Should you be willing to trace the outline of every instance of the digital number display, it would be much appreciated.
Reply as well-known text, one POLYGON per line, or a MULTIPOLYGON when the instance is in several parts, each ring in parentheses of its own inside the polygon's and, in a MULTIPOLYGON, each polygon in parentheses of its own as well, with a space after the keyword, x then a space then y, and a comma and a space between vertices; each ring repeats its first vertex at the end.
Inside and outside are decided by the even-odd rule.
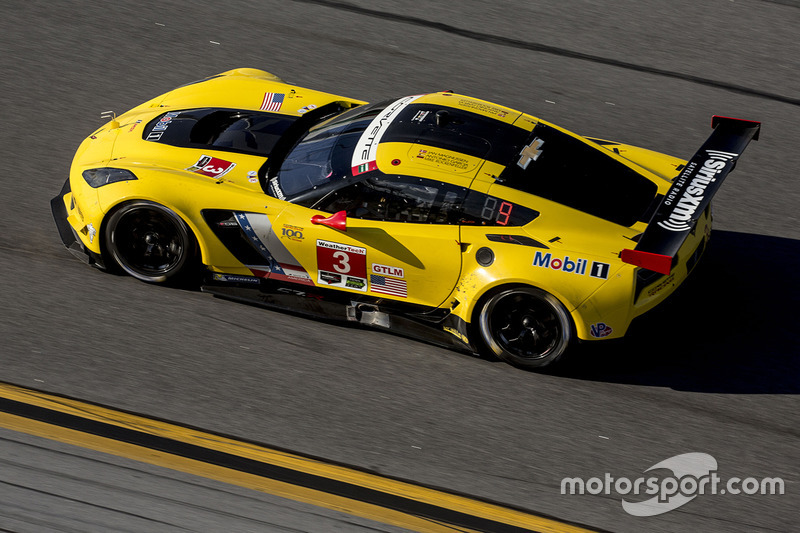
POLYGON ((508 224, 514 205, 512 203, 505 201, 501 201, 498 209, 498 199, 491 196, 487 196, 481 211, 481 218, 503 226, 508 224))

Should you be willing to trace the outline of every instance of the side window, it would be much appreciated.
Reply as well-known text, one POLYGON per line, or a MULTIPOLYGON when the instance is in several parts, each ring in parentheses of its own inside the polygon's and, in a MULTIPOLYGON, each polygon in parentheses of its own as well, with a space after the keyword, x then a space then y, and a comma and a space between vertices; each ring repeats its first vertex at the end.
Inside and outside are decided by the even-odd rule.
POLYGON ((449 224, 499 226, 516 226, 525 225, 540 214, 535 210, 491 196, 444 182, 415 177, 382 175, 368 178, 348 185, 331 192, 311 207, 332 213, 344 210, 349 217, 374 220, 428 224, 449 224))
POLYGON ((470 190, 463 207, 463 214, 462 225, 520 226, 528 223, 538 217, 539 212, 516 203, 509 202, 500 198, 470 190))
POLYGON ((344 187, 328 195, 313 207, 328 212, 345 210, 349 216, 362 219, 429 224, 458 224, 462 216, 462 206, 468 189, 443 182, 407 176, 376 176, 344 187))

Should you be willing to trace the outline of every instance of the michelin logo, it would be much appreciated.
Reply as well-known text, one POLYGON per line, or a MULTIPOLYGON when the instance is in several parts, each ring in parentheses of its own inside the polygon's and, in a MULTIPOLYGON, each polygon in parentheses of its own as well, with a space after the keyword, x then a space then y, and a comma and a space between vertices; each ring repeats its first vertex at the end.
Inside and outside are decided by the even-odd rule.
MULTIPOLYGON (((572 260, 568 255, 563 258, 553 258, 551 253, 543 253, 537 250, 532 264, 536 267, 549 268, 579 275, 585 275, 589 264, 588 259, 579 258, 572 260)), ((607 280, 611 264, 594 261, 592 261, 589 270, 589 276, 597 278, 607 280)))
POLYGON ((695 162, 689 165, 668 196, 663 205, 672 206, 672 211, 666 219, 658 222, 659 226, 669 231, 679 232, 689 230, 694 216, 705 197, 705 189, 716 180, 716 176, 723 170, 728 163, 740 154, 710 150, 706 150, 708 157, 697 172, 695 176, 683 192, 682 196, 678 200, 678 190, 696 167, 695 162))

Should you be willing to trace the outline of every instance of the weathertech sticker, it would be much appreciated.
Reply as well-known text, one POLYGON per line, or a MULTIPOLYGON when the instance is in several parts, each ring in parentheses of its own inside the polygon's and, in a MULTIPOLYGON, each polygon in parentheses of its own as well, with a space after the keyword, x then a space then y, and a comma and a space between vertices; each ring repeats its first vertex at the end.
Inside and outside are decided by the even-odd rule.
POLYGON ((352 157, 351 166, 354 175, 372 170, 378 166, 370 168, 370 165, 375 165, 377 149, 379 142, 391 123, 400 113, 407 106, 422 95, 415 95, 402 98, 389 105, 375 117, 373 119, 362 134, 357 143, 352 157), (361 167, 366 164, 368 167, 361 167))
POLYGON ((366 292, 367 288, 367 280, 366 249, 348 245, 321 240, 317 240, 317 253, 318 285, 322 286, 346 288, 366 292))
POLYGON ((186 170, 206 176, 214 178, 219 178, 231 171, 236 165, 235 163, 223 160, 212 156, 202 155, 198 161, 193 165, 185 169, 186 170))

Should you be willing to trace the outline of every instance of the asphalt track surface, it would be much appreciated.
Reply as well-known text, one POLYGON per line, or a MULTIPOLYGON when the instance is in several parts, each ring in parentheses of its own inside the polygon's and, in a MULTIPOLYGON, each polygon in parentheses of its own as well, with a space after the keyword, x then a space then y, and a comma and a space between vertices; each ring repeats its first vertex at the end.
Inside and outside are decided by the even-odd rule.
MULTIPOLYGON (((796 531, 800 488, 800 345, 797 334, 800 258, 798 125, 800 121, 800 7, 797 2, 735 1, 501 2, 288 1, 284 2, 54 2, 5 0, 0 7, 0 99, 2 160, 0 210, 0 379, 276 446, 614 531, 796 531), (698 271, 665 306, 637 323, 626 340, 581 351, 558 373, 536 374, 383 333, 342 327, 220 300, 198 292, 165 289, 93 270, 74 260, 62 247, 49 213, 49 200, 59 191, 79 141, 99 126, 102 110, 121 112, 176 86, 236 67, 264 68, 295 84, 370 100, 447 88, 518 108, 584 134, 621 141, 688 158, 707 137, 712 113, 763 121, 761 140, 752 143, 716 198, 713 244, 698 271), (561 495, 563 477, 637 477, 657 462, 690 451, 715 456, 720 477, 782 477, 786 495, 702 495, 678 509, 655 517, 633 517, 622 511, 620 495, 561 495)), ((15 502, 10 485, 0 485, 1 501, 15 502)), ((33 497, 26 508, 32 516, 44 511, 33 497)))

